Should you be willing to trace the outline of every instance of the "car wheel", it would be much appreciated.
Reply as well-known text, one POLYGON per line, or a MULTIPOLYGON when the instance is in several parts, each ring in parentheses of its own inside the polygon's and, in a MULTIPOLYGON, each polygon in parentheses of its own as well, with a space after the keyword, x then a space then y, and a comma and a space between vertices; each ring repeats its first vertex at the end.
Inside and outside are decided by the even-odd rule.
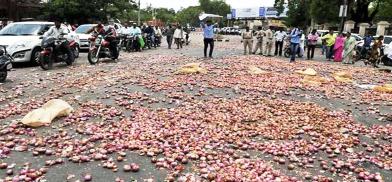
POLYGON ((32 52, 30 61, 33 65, 34 64, 38 65, 40 60, 40 53, 41 49, 39 48, 35 48, 32 52))

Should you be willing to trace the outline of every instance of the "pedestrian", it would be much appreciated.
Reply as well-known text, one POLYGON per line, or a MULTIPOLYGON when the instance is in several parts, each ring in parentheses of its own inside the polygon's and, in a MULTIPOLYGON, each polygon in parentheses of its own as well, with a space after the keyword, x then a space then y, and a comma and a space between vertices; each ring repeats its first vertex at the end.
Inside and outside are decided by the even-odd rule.
POLYGON ((207 20, 204 24, 204 22, 201 23, 202 28, 203 28, 204 46, 204 55, 205 59, 207 57, 207 53, 208 45, 210 46, 209 57, 212 58, 213 51, 214 47, 214 29, 214 25, 213 25, 211 20, 207 20))
POLYGON ((366 58, 369 51, 371 47, 371 44, 374 39, 373 36, 372 36, 367 32, 364 38, 364 42, 361 50, 361 56, 365 58, 366 58))
POLYGON ((314 53, 319 36, 316 29, 313 29, 311 33, 308 36, 308 42, 307 59, 309 60, 314 58, 314 53))
POLYGON ((249 28, 250 27, 246 27, 244 32, 242 32, 242 40, 244 47, 244 55, 248 54, 247 53, 247 48, 250 55, 252 53, 253 41, 253 35, 249 28))
POLYGON ((334 30, 330 29, 328 34, 325 35, 321 38, 325 40, 326 44, 326 59, 328 59, 328 61, 332 61, 331 60, 333 56, 333 52, 336 36, 333 31, 334 30))
POLYGON ((381 54, 380 54, 382 50, 381 49, 383 45, 384 36, 379 36, 372 46, 370 53, 369 62, 376 68, 378 68, 378 66, 377 66, 380 59, 379 59, 381 54))
POLYGON ((181 25, 178 25, 175 31, 173 36, 175 40, 176 46, 177 44, 177 49, 183 48, 182 47, 182 41, 184 33, 181 27, 181 25))
POLYGON ((336 38, 334 46, 334 61, 337 62, 341 62, 343 58, 342 55, 343 57, 343 53, 345 38, 345 34, 341 32, 336 38))
POLYGON ((300 39, 302 35, 302 31, 298 28, 295 28, 291 31, 290 36, 290 43, 291 55, 290 62, 295 62, 295 58, 299 48, 300 40, 300 39))
POLYGON ((271 29, 269 28, 265 31, 266 43, 265 55, 268 56, 272 56, 271 53, 273 41, 273 37, 274 35, 271 29))
POLYGON ((299 49, 299 53, 300 57, 303 57, 305 50, 305 43, 306 39, 305 41, 306 37, 305 34, 302 34, 300 40, 299 49))
POLYGON ((355 38, 351 36, 351 33, 347 33, 347 36, 344 44, 344 48, 343 63, 346 64, 354 64, 354 58, 356 55, 355 46, 356 48, 356 40, 355 38))
POLYGON ((275 54, 273 55, 278 56, 276 55, 282 56, 282 52, 284 40, 287 35, 285 31, 283 31, 283 28, 278 28, 280 29, 276 32, 274 36, 275 36, 275 54))
POLYGON ((326 53, 327 46, 326 45, 326 40, 324 39, 320 40, 322 41, 322 43, 321 47, 322 45, 321 49, 322 47, 321 54, 321 55, 325 55, 326 53))
POLYGON ((174 31, 176 30, 171 26, 173 25, 169 25, 166 31, 166 36, 168 45, 168 49, 171 49, 171 44, 172 46, 174 31))
POLYGON ((255 55, 258 50, 259 49, 260 49, 260 53, 258 54, 262 55, 263 53, 263 38, 265 35, 264 30, 263 32, 261 25, 259 28, 258 26, 258 31, 254 34, 256 34, 256 37, 257 41, 255 47, 253 51, 253 55, 254 53, 255 55))
POLYGON ((160 45, 161 44, 162 32, 160 27, 159 26, 155 26, 154 31, 155 36, 158 40, 157 44, 160 45))

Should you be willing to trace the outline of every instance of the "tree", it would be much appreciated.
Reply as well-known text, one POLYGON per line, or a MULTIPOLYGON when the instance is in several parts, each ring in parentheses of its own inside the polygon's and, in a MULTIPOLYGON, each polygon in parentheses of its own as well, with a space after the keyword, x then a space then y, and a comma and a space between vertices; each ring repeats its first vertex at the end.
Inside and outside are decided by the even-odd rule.
POLYGON ((193 26, 198 26, 199 24, 199 18, 198 20, 199 15, 203 10, 198 6, 190 6, 190 7, 183 9, 180 10, 176 15, 176 19, 178 22, 183 24, 188 23, 193 26))
MULTIPOLYGON (((317 23, 338 23, 339 19, 338 15, 340 6, 343 2, 340 0, 327 0, 329 1, 321 0, 289 0, 288 3, 289 12, 288 13, 289 17, 287 18, 290 24, 296 22, 295 24, 303 24, 304 18, 306 19, 306 17, 297 17, 298 13, 306 15, 310 15, 317 23), (310 7, 305 5, 310 4, 310 7), (310 10, 310 13, 306 12, 310 10), (290 15, 293 16, 295 17, 290 17, 290 15)), ((387 2, 392 0, 347 0, 349 9, 348 14, 348 18, 358 23, 366 22, 371 23, 380 11, 390 11, 390 9, 386 8, 385 9, 383 5, 387 2), (383 6, 381 10, 380 8, 383 6)), ((286 0, 275 0, 275 6, 278 10, 279 14, 283 12, 286 0)))
POLYGON ((316 23, 321 24, 329 23, 330 24, 335 24, 339 22, 340 20, 338 14, 340 6, 340 0, 329 0, 327 4, 325 0, 311 0, 310 5, 310 14, 316 23))
MULTIPOLYGON (((380 3, 380 7, 383 7, 381 8, 380 8, 378 13, 377 14, 375 18, 376 21, 392 21, 392 0, 385 0, 385 1, 380 3)), ((373 9, 372 11, 374 11, 373 9)))
MULTIPOLYGON (((310 26, 310 11, 309 11, 311 0, 290 0, 287 5, 288 9, 287 16, 288 17, 283 20, 285 20, 285 24, 292 27, 297 27, 306 28, 309 24, 310 26)), ((285 1, 283 0, 275 0, 275 7, 278 11, 278 13, 282 13, 284 9, 285 1)))
POLYGON ((225 17, 229 12, 230 14, 230 7, 225 1, 221 0, 199 0, 201 10, 202 10, 206 13, 208 13, 220 15, 225 17))
POLYGON ((118 0, 114 1, 110 0, 52 0, 45 4, 43 16, 47 19, 56 18, 66 21, 81 23, 92 22, 90 21, 99 20, 103 21, 107 19, 107 16, 120 19, 128 14, 132 10, 136 9, 136 5, 134 1, 124 0, 118 0))
POLYGON ((176 13, 174 9, 160 8, 156 9, 155 10, 156 14, 156 18, 162 21, 163 22, 173 22, 175 21, 175 17, 176 13))

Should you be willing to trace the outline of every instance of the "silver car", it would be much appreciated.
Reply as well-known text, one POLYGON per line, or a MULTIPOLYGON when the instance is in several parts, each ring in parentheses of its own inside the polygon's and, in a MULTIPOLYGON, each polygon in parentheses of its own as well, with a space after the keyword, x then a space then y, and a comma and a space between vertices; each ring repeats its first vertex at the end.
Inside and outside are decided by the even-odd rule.
MULTIPOLYGON (((13 58, 13 63, 17 63, 30 62, 37 63, 38 59, 41 49, 41 44, 42 40, 40 38, 51 26, 55 26, 53 22, 38 22, 33 21, 29 22, 18 22, 12 23, 8 25, 0 31, 0 45, 7 47, 7 50, 13 58)), ((80 46, 79 37, 67 27, 68 32, 67 39, 76 41, 80 46)))

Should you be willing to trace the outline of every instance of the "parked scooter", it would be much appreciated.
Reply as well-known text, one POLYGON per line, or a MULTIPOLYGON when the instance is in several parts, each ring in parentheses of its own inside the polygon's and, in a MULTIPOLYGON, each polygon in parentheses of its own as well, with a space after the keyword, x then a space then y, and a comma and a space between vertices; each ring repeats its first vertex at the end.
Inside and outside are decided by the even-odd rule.
POLYGON ((74 41, 69 41, 65 38, 64 37, 56 39, 57 38, 51 37, 43 37, 42 43, 41 46, 43 50, 41 52, 39 58, 39 63, 42 69, 47 70, 52 68, 53 67, 53 63, 57 63, 64 62, 68 65, 72 65, 75 60, 75 53, 77 50, 77 43, 74 41), (70 55, 69 56, 65 47, 70 47, 68 48, 72 51, 70 55))
POLYGON ((4 82, 6 80, 8 72, 9 71, 12 69, 12 65, 11 62, 13 59, 13 57, 8 54, 5 46, 0 46, 0 82, 4 82))

